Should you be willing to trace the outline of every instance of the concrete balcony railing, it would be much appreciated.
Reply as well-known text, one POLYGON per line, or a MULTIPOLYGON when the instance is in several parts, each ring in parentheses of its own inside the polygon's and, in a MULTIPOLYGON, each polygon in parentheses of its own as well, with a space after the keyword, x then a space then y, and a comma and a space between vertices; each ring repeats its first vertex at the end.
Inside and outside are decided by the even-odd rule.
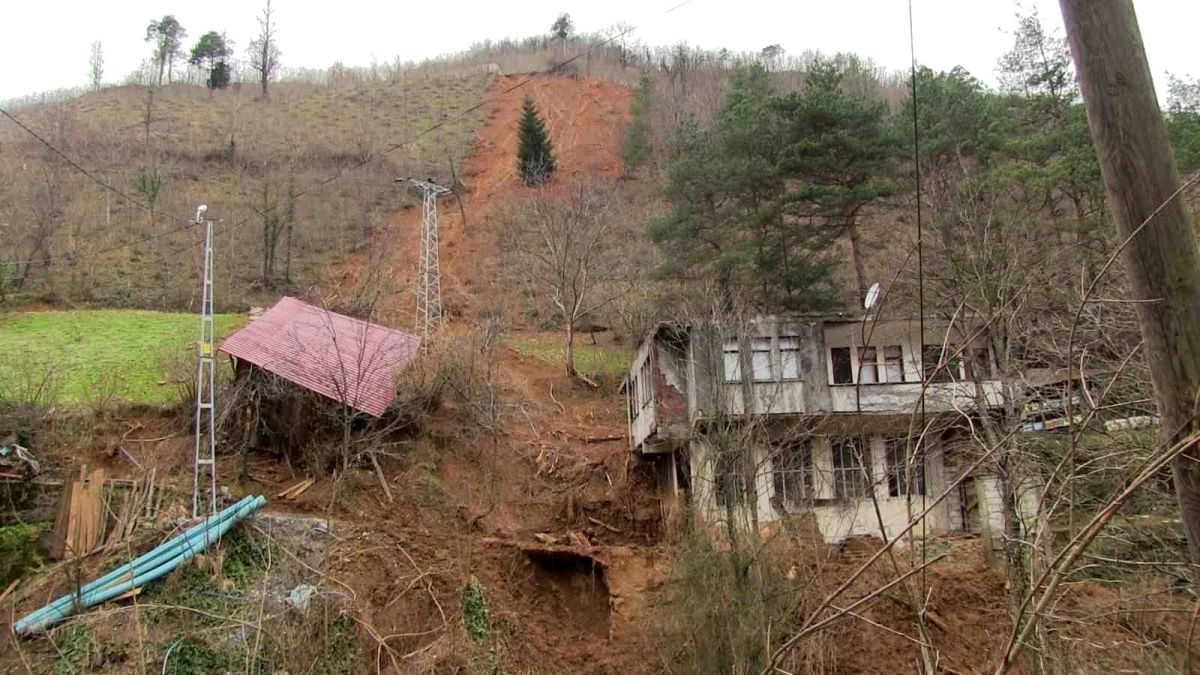
MULTIPOLYGON (((922 383, 912 383, 848 385, 831 386, 831 413, 854 413, 860 410, 864 413, 891 413, 906 414, 916 410, 919 403, 922 383)), ((932 412, 944 412, 973 409, 976 405, 976 390, 974 382, 935 382, 927 387, 925 399, 926 410, 932 412)), ((995 407, 1003 404, 1003 389, 1000 381, 986 381, 981 384, 988 407, 995 407)))

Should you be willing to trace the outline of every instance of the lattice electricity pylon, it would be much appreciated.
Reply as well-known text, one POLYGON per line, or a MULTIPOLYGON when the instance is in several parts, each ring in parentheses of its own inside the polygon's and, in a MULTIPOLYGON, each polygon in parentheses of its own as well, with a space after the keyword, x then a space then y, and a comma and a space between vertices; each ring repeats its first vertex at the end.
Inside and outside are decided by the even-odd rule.
MULTIPOLYGON (((196 387, 193 517, 206 516, 216 513, 215 417, 214 408, 214 355, 213 314, 213 221, 205 219, 204 267, 199 340, 197 344, 196 387), (207 482, 208 500, 202 499, 207 482)), ((200 206, 196 218, 198 225, 206 207, 200 206)))
POLYGON ((438 228, 437 215, 437 196, 451 191, 449 188, 427 181, 409 179, 410 183, 422 191, 423 201, 421 243, 417 285, 416 328, 421 333, 423 348, 427 345, 431 330, 435 329, 443 319, 440 280, 438 228))

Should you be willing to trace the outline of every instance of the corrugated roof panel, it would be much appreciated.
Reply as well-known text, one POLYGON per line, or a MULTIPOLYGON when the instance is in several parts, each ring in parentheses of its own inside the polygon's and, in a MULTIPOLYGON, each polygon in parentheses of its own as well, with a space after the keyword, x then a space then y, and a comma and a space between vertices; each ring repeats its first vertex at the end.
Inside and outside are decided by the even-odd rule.
POLYGON ((380 417, 396 395, 395 374, 415 359, 421 339, 411 334, 322 309, 295 298, 284 297, 262 315, 244 328, 225 339, 218 350, 254 364, 289 381, 376 417, 380 417))

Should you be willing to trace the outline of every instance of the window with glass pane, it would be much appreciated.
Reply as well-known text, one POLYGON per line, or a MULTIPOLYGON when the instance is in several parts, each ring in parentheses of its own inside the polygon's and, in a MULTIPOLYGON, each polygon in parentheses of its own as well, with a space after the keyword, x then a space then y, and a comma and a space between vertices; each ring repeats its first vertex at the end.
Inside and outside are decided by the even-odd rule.
POLYGON ((771 340, 768 338, 756 338, 751 341, 753 377, 754 381, 760 382, 773 380, 771 361, 771 340))
POLYGON ((864 438, 846 438, 832 441, 832 462, 835 496, 839 500, 844 500, 864 498, 869 495, 870 481, 865 469, 870 465, 867 445, 864 438))
POLYGON ((737 339, 730 339, 725 342, 723 355, 724 367, 724 378, 726 382, 741 382, 741 368, 739 347, 737 339))
POLYGON ((883 351, 884 359, 884 372, 887 383, 900 383, 904 382, 904 376, 903 353, 901 346, 886 346, 883 351))
POLYGON ((830 349, 831 362, 832 368, 832 384, 853 384, 853 379, 850 347, 835 347, 830 349))
POLYGON ((859 382, 863 384, 873 384, 878 382, 877 350, 873 347, 861 347, 859 353, 859 382))
POLYGON ((773 502, 776 506, 797 507, 804 505, 812 494, 811 456, 808 442, 789 442, 779 447, 772 461, 774 494, 773 502))
POLYGON ((911 467, 908 466, 908 446, 907 439, 888 439, 885 444, 885 461, 887 472, 889 495, 893 497, 905 496, 910 494, 917 496, 925 494, 925 481, 923 461, 919 455, 914 460, 911 467), (913 488, 910 493, 910 485, 913 488))
POLYGON ((781 373, 782 379, 799 379, 801 374, 800 365, 800 342, 798 338, 794 337, 781 337, 779 341, 781 362, 781 373))

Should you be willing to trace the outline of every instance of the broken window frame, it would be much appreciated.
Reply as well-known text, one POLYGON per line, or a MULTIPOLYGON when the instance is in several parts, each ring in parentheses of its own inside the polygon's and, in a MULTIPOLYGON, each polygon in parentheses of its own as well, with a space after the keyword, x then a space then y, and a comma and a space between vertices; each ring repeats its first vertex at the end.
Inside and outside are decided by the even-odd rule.
POLYGON ((908 462, 909 452, 908 441, 904 438, 890 438, 885 440, 885 467, 887 474, 889 497, 922 496, 926 494, 926 479, 923 453, 919 452, 914 455, 911 467, 911 485, 916 489, 910 492, 910 479, 908 462))
POLYGON ((772 364, 772 353, 771 338, 754 338, 750 339, 752 379, 755 382, 771 382, 775 380, 772 364))
POLYGON ((870 445, 865 437, 846 437, 831 440, 831 465, 835 500, 840 501, 869 498, 873 488, 869 473, 870 463, 870 445))
POLYGON ((851 351, 850 347, 832 347, 829 349, 830 359, 830 385, 849 385, 854 384, 853 362, 851 356, 851 351))
POLYGON ((876 347, 870 346, 860 346, 858 351, 859 361, 858 375, 859 377, 858 382, 862 384, 877 384, 882 383, 880 379, 880 368, 878 362, 878 355, 879 351, 876 347))
POLYGON ((780 336, 779 341, 780 362, 781 366, 780 379, 784 381, 797 380, 801 379, 802 373, 800 354, 801 341, 799 336, 789 336, 780 336))
POLYGON ((777 507, 802 507, 810 504, 814 498, 813 466, 810 442, 805 440, 782 443, 777 446, 772 463, 772 504, 777 507))
POLYGON ((891 345, 889 346, 884 346, 882 352, 883 357, 882 370, 885 377, 885 382, 890 383, 904 383, 905 377, 903 355, 903 345, 891 345))
POLYGON ((736 338, 730 338, 725 340, 723 347, 723 371, 725 383, 740 383, 742 379, 741 352, 739 342, 736 338))
POLYGON ((932 383, 947 382, 953 382, 963 379, 963 366, 961 354, 956 346, 951 344, 946 346, 925 344, 922 350, 922 371, 925 380, 932 383))

